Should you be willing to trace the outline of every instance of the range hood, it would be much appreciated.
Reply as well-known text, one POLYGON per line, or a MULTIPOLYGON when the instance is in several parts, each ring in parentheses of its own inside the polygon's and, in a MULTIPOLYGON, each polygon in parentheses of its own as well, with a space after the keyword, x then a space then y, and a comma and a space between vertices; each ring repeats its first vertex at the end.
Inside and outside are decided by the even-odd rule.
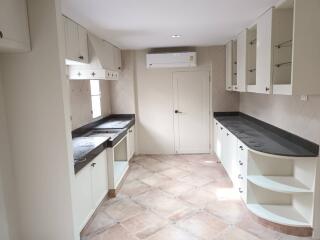
POLYGON ((68 66, 68 74, 70 80, 118 80, 119 72, 113 67, 114 63, 114 59, 113 46, 106 42, 91 34, 88 34, 88 44, 89 58, 90 62, 89 64, 73 65, 68 66))

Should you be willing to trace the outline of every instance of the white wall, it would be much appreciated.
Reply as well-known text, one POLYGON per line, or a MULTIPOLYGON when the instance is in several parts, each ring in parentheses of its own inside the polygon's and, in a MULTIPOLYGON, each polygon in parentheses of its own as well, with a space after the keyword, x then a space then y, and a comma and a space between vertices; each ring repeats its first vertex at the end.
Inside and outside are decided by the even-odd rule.
POLYGON ((32 48, 32 52, 21 54, 6 54, 1 56, 0 64, 2 72, 10 142, 16 185, 18 215, 20 230, 20 239, 27 240, 52 240, 63 239, 68 240, 77 239, 74 228, 72 198, 71 177, 73 173, 73 163, 71 151, 71 129, 68 119, 70 115, 66 102, 68 102, 67 89, 67 81, 64 76, 64 53, 63 32, 60 5, 60 1, 42 0, 28 0, 28 10, 32 48))
POLYGON ((18 240, 18 225, 16 217, 16 213, 17 207, 16 202, 15 187, 15 183, 13 175, 13 171, 12 160, 10 155, 10 151, 8 135, 7 128, 5 107, 3 93, 3 88, 1 78, 1 72, 0 75, 0 137, 0 240, 18 240))
MULTIPOLYGON (((95 120, 100 119, 99 118, 93 119, 92 120, 92 116, 91 109, 92 111, 91 102, 90 80, 73 80, 69 81, 70 85, 70 101, 72 121, 72 129, 75 129, 91 122, 95 120)), ((110 86, 110 81, 106 81, 100 80, 101 100, 101 107, 102 115, 100 118, 107 116, 111 114, 110 86)))
POLYGON ((301 101, 299 96, 281 96, 246 93, 242 93, 240 99, 240 111, 276 126, 314 142, 320 145, 320 113, 319 109, 320 103, 320 96, 309 96, 309 101, 301 101))
POLYGON ((122 58, 122 70, 120 73, 118 81, 110 81, 111 91, 110 90, 111 96, 111 103, 112 113, 117 114, 128 114, 135 113, 135 103, 134 88, 135 66, 135 51, 131 50, 125 50, 121 52, 122 58))
POLYGON ((239 106, 239 94, 225 91, 225 46, 215 46, 213 47, 205 47, 197 48, 198 56, 198 67, 187 69, 154 69, 150 70, 146 69, 146 64, 145 60, 146 51, 136 51, 136 109, 138 124, 138 149, 138 153, 147 154, 174 154, 173 105, 173 99, 172 76, 173 71, 183 71, 206 70, 211 72, 212 84, 212 111, 237 111, 239 106))

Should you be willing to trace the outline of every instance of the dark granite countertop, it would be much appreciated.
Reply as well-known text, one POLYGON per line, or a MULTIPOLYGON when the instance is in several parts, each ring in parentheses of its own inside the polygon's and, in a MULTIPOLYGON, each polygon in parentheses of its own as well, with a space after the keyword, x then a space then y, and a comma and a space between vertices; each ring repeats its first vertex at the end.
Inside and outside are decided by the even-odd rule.
POLYGON ((115 145, 126 135, 129 128, 135 124, 135 117, 133 113, 129 115, 112 115, 94 122, 86 125, 80 128, 76 129, 72 132, 73 140, 73 149, 74 165, 75 173, 79 172, 83 168, 105 149, 109 147, 113 147, 115 145))
POLYGON ((299 157, 317 157, 319 153, 319 146, 316 144, 300 137, 269 124, 242 113, 236 112, 226 113, 218 112, 214 114, 214 118, 239 139, 251 149, 261 152, 275 155, 299 157))

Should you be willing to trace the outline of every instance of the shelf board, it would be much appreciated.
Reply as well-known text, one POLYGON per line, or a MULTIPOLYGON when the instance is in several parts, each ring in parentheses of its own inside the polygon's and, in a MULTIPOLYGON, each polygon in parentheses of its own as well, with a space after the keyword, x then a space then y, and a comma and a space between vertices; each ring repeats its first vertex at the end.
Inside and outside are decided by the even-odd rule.
POLYGON ((247 206, 250 211, 259 217, 271 222, 283 225, 295 227, 311 227, 310 223, 302 216, 297 211, 292 205, 278 205, 256 204, 248 204, 247 206))
POLYGON ((312 193, 312 190, 295 178, 290 176, 263 176, 251 175, 253 176, 248 176, 247 179, 254 184, 258 186, 272 191, 284 193, 312 193))

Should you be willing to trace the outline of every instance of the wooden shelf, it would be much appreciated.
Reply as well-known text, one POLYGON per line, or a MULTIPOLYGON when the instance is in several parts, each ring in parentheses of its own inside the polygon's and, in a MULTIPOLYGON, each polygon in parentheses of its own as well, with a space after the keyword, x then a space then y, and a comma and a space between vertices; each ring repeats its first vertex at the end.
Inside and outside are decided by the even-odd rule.
POLYGON ((290 205, 277 205, 255 204, 248 204, 247 206, 250 211, 259 217, 269 221, 275 223, 288 226, 297 227, 311 227, 310 223, 302 216, 298 213, 294 207, 290 205))
POLYGON ((293 177, 287 176, 262 176, 254 175, 252 176, 248 176, 247 179, 254 184, 258 186, 272 191, 291 194, 292 193, 312 193, 312 190, 300 182, 300 181, 293 177))

